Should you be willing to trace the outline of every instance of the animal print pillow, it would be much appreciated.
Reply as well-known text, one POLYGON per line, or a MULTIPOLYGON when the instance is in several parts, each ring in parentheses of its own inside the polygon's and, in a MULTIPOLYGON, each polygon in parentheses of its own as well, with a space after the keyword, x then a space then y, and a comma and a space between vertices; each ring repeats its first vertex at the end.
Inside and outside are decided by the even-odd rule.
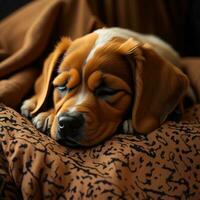
POLYGON ((200 193, 200 105, 196 105, 187 111, 179 123, 170 121, 165 123, 157 130, 147 135, 127 135, 119 134, 102 144, 92 148, 74 149, 68 147, 62 146, 47 136, 37 131, 29 121, 10 108, 0 104, 0 188, 1 198, 10 199, 51 199, 195 199, 199 199, 200 193))

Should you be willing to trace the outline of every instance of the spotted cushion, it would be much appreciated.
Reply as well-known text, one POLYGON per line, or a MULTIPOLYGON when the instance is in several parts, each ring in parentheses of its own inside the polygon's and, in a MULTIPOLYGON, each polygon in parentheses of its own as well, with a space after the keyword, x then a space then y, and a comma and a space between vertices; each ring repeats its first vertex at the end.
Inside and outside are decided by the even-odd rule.
POLYGON ((169 121, 164 124, 158 129, 147 135, 135 135, 135 136, 119 134, 102 144, 95 147, 89 148, 72 149, 68 147, 62 146, 52 139, 36 130, 30 122, 15 111, 3 105, 0 105, 0 189, 1 197, 7 199, 98 199, 192 199, 197 200, 200 196, 200 105, 196 105, 187 110, 180 122, 169 121))

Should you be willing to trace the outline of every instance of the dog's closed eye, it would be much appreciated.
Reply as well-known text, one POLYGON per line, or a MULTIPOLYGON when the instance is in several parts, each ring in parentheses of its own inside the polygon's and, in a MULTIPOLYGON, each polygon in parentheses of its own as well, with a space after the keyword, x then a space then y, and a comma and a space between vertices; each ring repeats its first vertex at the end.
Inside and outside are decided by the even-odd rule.
POLYGON ((67 85, 62 85, 58 86, 58 88, 59 92, 63 93, 64 92, 68 90, 69 89, 65 86, 67 85))
POLYGON ((58 90, 61 92, 66 91, 66 89, 67 89, 65 85, 60 85, 62 86, 58 86, 58 90))
POLYGON ((65 85, 60 85, 57 87, 60 93, 68 92, 66 93, 68 93, 72 91, 73 89, 74 88, 69 88, 65 85))
POLYGON ((97 88, 96 89, 94 93, 95 95, 96 96, 100 98, 104 98, 103 99, 109 96, 111 96, 117 93, 119 90, 115 90, 106 86, 101 86, 97 88))

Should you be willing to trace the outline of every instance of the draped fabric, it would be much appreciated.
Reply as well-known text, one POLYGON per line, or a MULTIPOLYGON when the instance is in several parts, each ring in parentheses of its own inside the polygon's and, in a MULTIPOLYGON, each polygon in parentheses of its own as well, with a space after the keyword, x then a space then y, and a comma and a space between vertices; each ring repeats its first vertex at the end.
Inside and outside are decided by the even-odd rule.
POLYGON ((106 24, 109 26, 118 26, 134 30, 139 32, 146 33, 154 34, 159 36, 163 39, 167 41, 175 47, 179 52, 184 53, 185 37, 186 39, 185 30, 185 25, 187 21, 188 7, 188 0, 168 0, 170 1, 160 0, 149 1, 143 0, 127 0, 123 1, 119 0, 103 0, 99 1, 93 0, 88 0, 93 12, 106 24))
POLYGON ((62 36, 67 36, 73 39, 81 36, 103 26, 103 25, 91 12, 86 1, 84 0, 79 1, 75 0, 40 0, 31 2, 15 12, 10 16, 1 21, 0 26, 0 102, 3 102, 7 105, 16 108, 22 100, 30 91, 38 75, 38 69, 41 69, 43 65, 43 61, 49 52, 53 50, 53 48, 62 36))

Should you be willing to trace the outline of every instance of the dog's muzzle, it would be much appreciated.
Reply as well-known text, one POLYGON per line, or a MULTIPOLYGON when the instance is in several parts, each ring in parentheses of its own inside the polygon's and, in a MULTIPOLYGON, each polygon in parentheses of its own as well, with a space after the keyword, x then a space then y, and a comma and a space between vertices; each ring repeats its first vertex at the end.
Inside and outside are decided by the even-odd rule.
POLYGON ((74 112, 72 113, 64 113, 59 115, 58 120, 57 137, 60 143, 62 143, 71 146, 79 146, 78 142, 80 139, 82 133, 85 120, 83 114, 79 112, 74 112))

